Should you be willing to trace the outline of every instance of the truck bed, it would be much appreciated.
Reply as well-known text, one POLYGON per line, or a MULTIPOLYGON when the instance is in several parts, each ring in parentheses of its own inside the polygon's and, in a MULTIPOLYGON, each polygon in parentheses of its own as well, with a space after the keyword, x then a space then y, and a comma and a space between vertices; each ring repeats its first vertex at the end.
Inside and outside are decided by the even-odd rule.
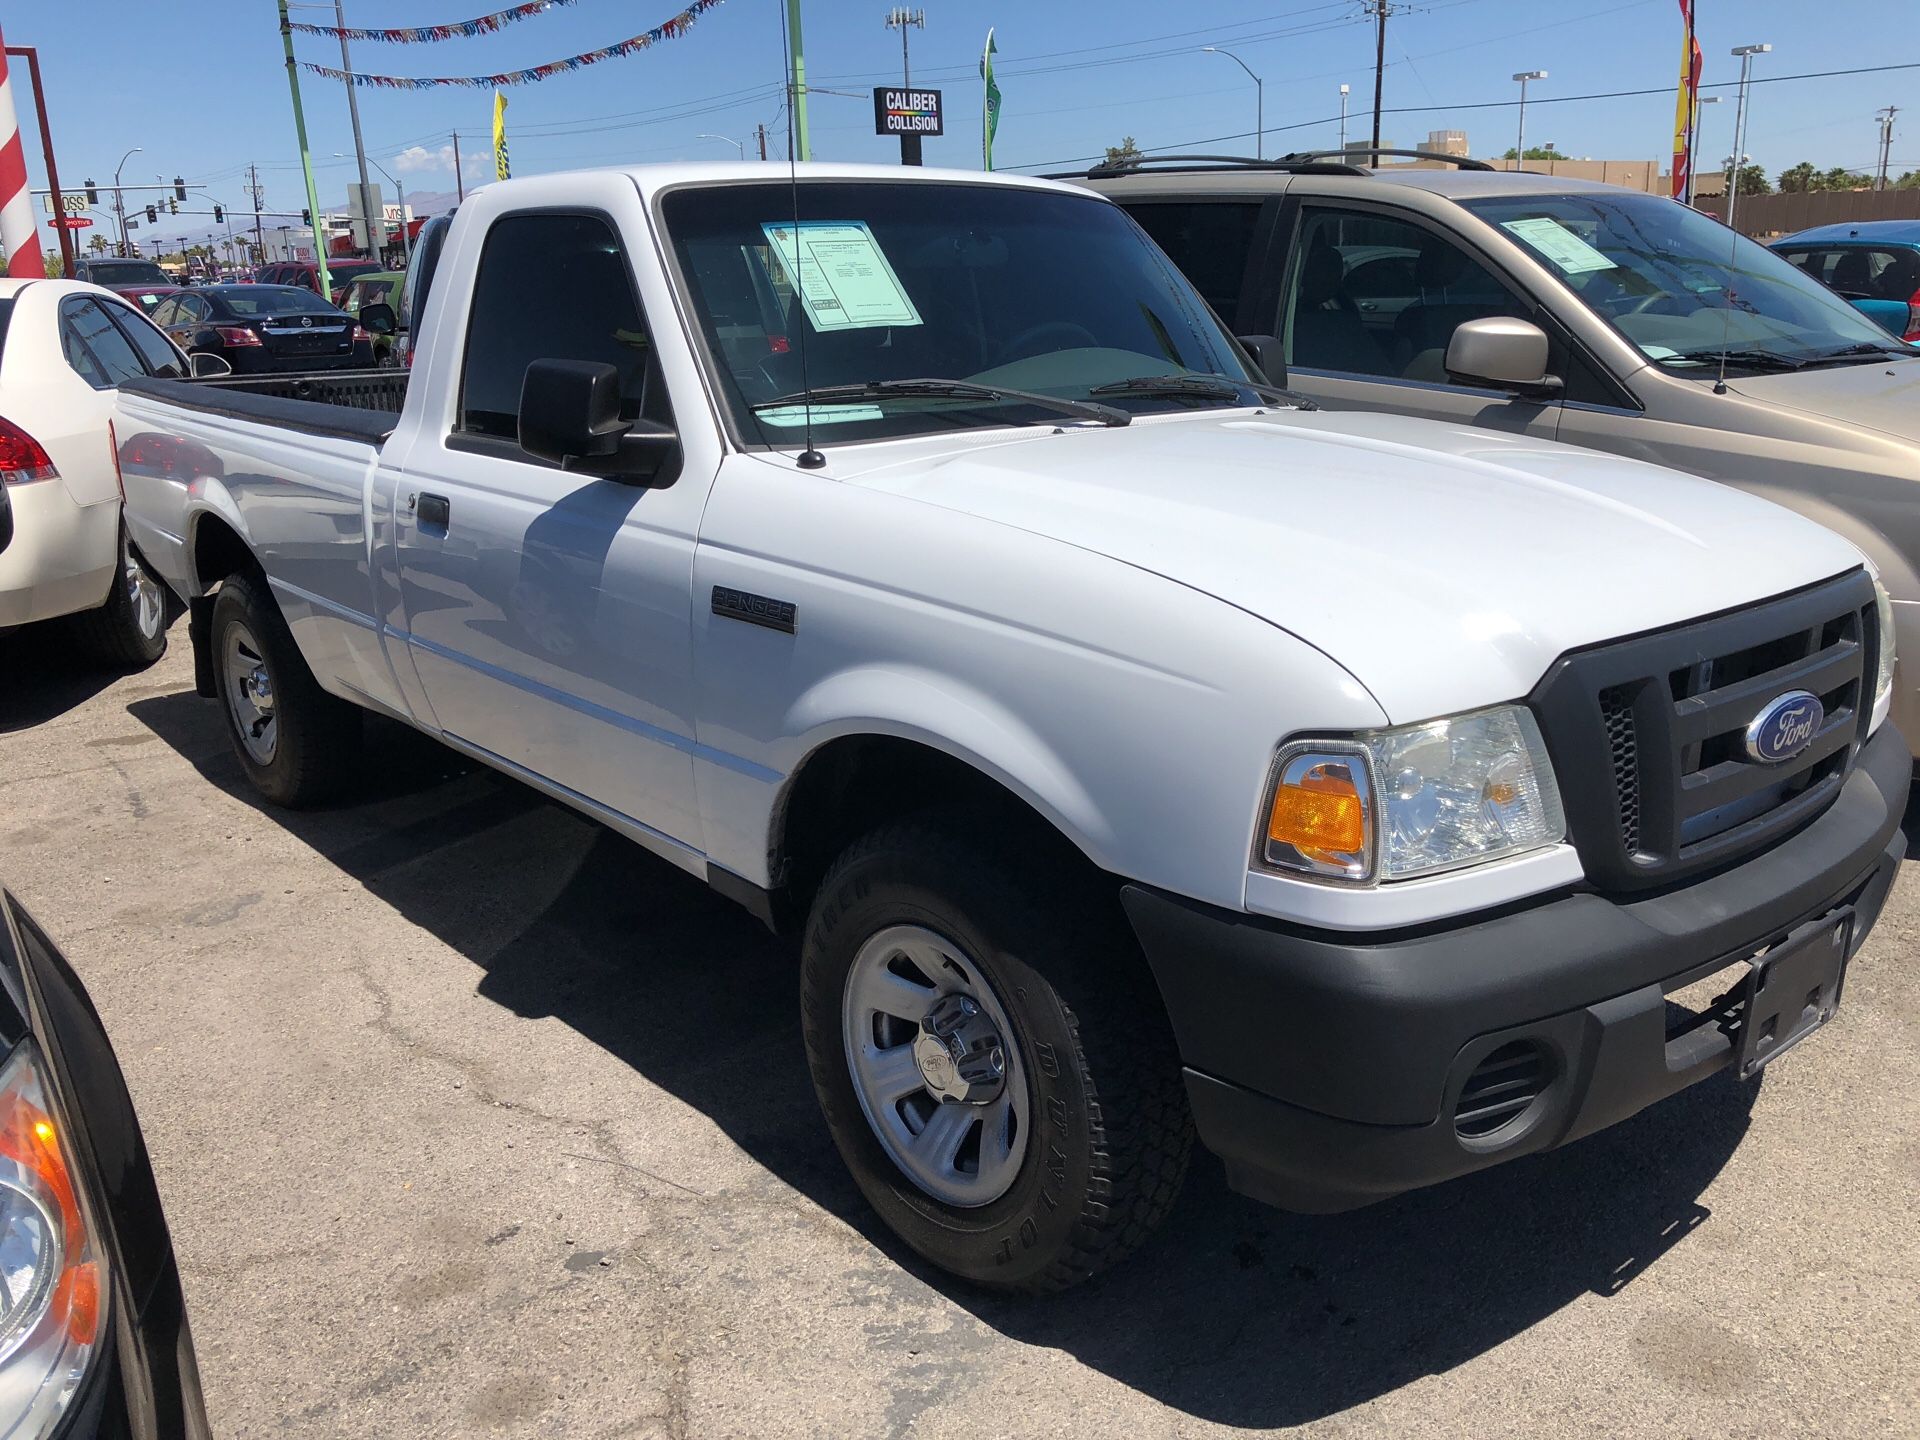
POLYGON ((305 433, 380 443, 396 426, 406 393, 410 372, 398 368, 239 376, 183 380, 143 378, 124 382, 121 391, 211 414, 223 415, 305 433))

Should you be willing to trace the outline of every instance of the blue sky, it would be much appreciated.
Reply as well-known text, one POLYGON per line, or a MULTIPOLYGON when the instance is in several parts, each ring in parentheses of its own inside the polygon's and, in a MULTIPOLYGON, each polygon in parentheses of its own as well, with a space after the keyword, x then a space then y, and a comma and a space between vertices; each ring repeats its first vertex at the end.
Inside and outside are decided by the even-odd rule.
MULTIPOLYGON (((1371 101, 1373 33, 1356 0, 1283 0, 1279 3, 1028 0, 1015 4, 923 0, 928 27, 911 33, 915 78, 945 90, 949 134, 926 142, 927 164, 978 165, 979 53, 988 24, 997 25, 1004 111, 995 158, 1004 168, 1083 157, 1132 134, 1144 147, 1176 145, 1252 131, 1254 87, 1237 65, 1201 45, 1231 46, 1264 80, 1268 152, 1336 143, 1339 82, 1352 85, 1353 135, 1371 101)), ((105 180, 128 145, 143 145, 122 173, 129 184, 182 173, 237 208, 248 162, 259 164, 272 210, 304 204, 273 0, 96 0, 84 6, 12 8, 4 20, 7 43, 39 45, 64 181, 105 180)), ((1442 110, 1442 106, 1514 100, 1514 71, 1548 70, 1529 90, 1528 141, 1595 158, 1654 158, 1668 154, 1680 36, 1676 0, 1417 0, 1389 22, 1385 105, 1384 136, 1411 145, 1435 128, 1464 128, 1479 155, 1511 145, 1514 109, 1442 110), (1660 94, 1569 103, 1555 98, 1646 87, 1660 94)), ((510 92, 509 131, 516 173, 731 154, 702 131, 750 142, 755 124, 782 131, 781 0, 727 0, 678 41, 510 92)), ((1904 0, 1698 0, 1707 86, 1737 78, 1733 44, 1772 42, 1755 78, 1920 60, 1920 4, 1904 0)), ((1876 154, 1875 109, 1899 104, 1894 169, 1920 168, 1920 69, 1755 86, 1746 150, 1772 174, 1798 161, 1867 168, 1876 154)), ((898 145, 873 135, 868 88, 897 79, 901 52, 880 0, 804 0, 809 81, 856 95, 811 97, 816 157, 889 161, 898 145)), ((579 0, 493 34, 428 45, 355 45, 356 70, 408 75, 489 73, 546 62, 610 43, 659 23, 685 0, 579 0)), ((489 91, 358 91, 368 151, 413 190, 452 190, 444 149, 458 128, 470 183, 488 178, 489 91)), ((303 71, 303 89, 322 205, 343 208, 353 166, 333 155, 352 148, 343 86, 303 71)), ((345 0, 349 25, 420 25, 472 18, 503 0, 345 0)), ((1734 105, 1708 109, 1702 152, 1722 156, 1731 147, 1734 105)), ((338 66, 336 41, 297 36, 301 58, 338 66)), ((22 114, 35 185, 45 185, 29 114, 22 114)), ((295 19, 330 22, 331 2, 297 5, 295 19)), ((1251 136, 1210 147, 1250 152, 1251 136)))

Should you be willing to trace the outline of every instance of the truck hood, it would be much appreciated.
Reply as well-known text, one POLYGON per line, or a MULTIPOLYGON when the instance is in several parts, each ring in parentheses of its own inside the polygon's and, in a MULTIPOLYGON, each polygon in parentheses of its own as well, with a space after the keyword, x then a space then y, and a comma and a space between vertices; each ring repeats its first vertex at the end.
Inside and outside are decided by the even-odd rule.
POLYGON ((1858 551, 1837 535, 1768 502, 1651 465, 1526 437, 1388 415, 1316 411, 1143 419, 1126 429, 1076 429, 904 457, 897 451, 861 474, 851 450, 834 457, 840 478, 1038 533, 1168 578, 1268 620, 1326 653, 1367 687, 1396 724, 1524 696, 1563 652, 1701 617, 1831 577, 1862 563, 1858 551))
POLYGON ((1920 442, 1920 359, 1813 369, 1798 373, 1746 376, 1730 380, 1728 388, 1746 398, 1884 434, 1907 442, 1920 442))

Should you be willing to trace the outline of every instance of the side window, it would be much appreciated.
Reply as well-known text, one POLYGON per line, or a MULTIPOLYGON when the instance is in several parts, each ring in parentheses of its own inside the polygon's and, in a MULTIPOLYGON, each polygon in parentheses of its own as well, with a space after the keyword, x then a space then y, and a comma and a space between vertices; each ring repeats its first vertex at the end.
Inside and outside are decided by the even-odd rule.
POLYGON ((1127 212, 1176 264, 1210 304, 1230 331, 1238 333, 1244 276, 1261 209, 1258 199, 1244 202, 1140 202, 1126 206, 1127 212))
POLYGON ((514 439, 525 369, 535 360, 551 358, 609 363, 619 371, 623 418, 669 419, 664 392, 652 365, 652 347, 623 250, 608 222, 592 215, 524 214, 505 217, 490 228, 481 254, 472 297, 457 425, 463 432, 514 439))
POLYGON ((161 300, 151 313, 150 317, 155 325, 165 327, 177 323, 176 319, 178 302, 176 298, 169 296, 161 300))
POLYGON ((124 380, 147 374, 146 369, 133 345, 115 325, 99 304, 89 299, 75 299, 64 302, 61 308, 61 334, 63 347, 69 364, 95 389, 111 388, 124 380))
POLYGON ((1282 310, 1282 334, 1288 366, 1446 384, 1445 353, 1455 327, 1468 320, 1493 316, 1532 318, 1531 308, 1512 294, 1488 269, 1452 241, 1414 224, 1372 213, 1309 208, 1303 213, 1294 247, 1282 310))
POLYGON ((146 317, 136 314, 125 307, 98 302, 106 310, 138 351, 150 374, 164 378, 183 378, 188 372, 179 354, 168 340, 146 317))

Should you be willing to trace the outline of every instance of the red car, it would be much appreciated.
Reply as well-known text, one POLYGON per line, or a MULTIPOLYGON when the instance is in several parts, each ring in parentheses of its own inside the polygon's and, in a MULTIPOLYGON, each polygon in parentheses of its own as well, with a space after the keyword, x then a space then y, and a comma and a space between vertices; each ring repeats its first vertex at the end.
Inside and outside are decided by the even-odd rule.
MULTIPOLYGON (((312 262, 274 262, 261 267, 255 273, 254 284, 289 285, 319 293, 317 266, 312 262)), ((336 305, 341 302, 350 283, 361 275, 382 272, 387 267, 375 260, 341 258, 328 261, 328 274, 333 294, 329 297, 336 305)))
POLYGON ((148 260, 109 257, 77 260, 74 278, 102 286, 134 302, 144 311, 151 311, 161 300, 183 288, 157 264, 148 260))

